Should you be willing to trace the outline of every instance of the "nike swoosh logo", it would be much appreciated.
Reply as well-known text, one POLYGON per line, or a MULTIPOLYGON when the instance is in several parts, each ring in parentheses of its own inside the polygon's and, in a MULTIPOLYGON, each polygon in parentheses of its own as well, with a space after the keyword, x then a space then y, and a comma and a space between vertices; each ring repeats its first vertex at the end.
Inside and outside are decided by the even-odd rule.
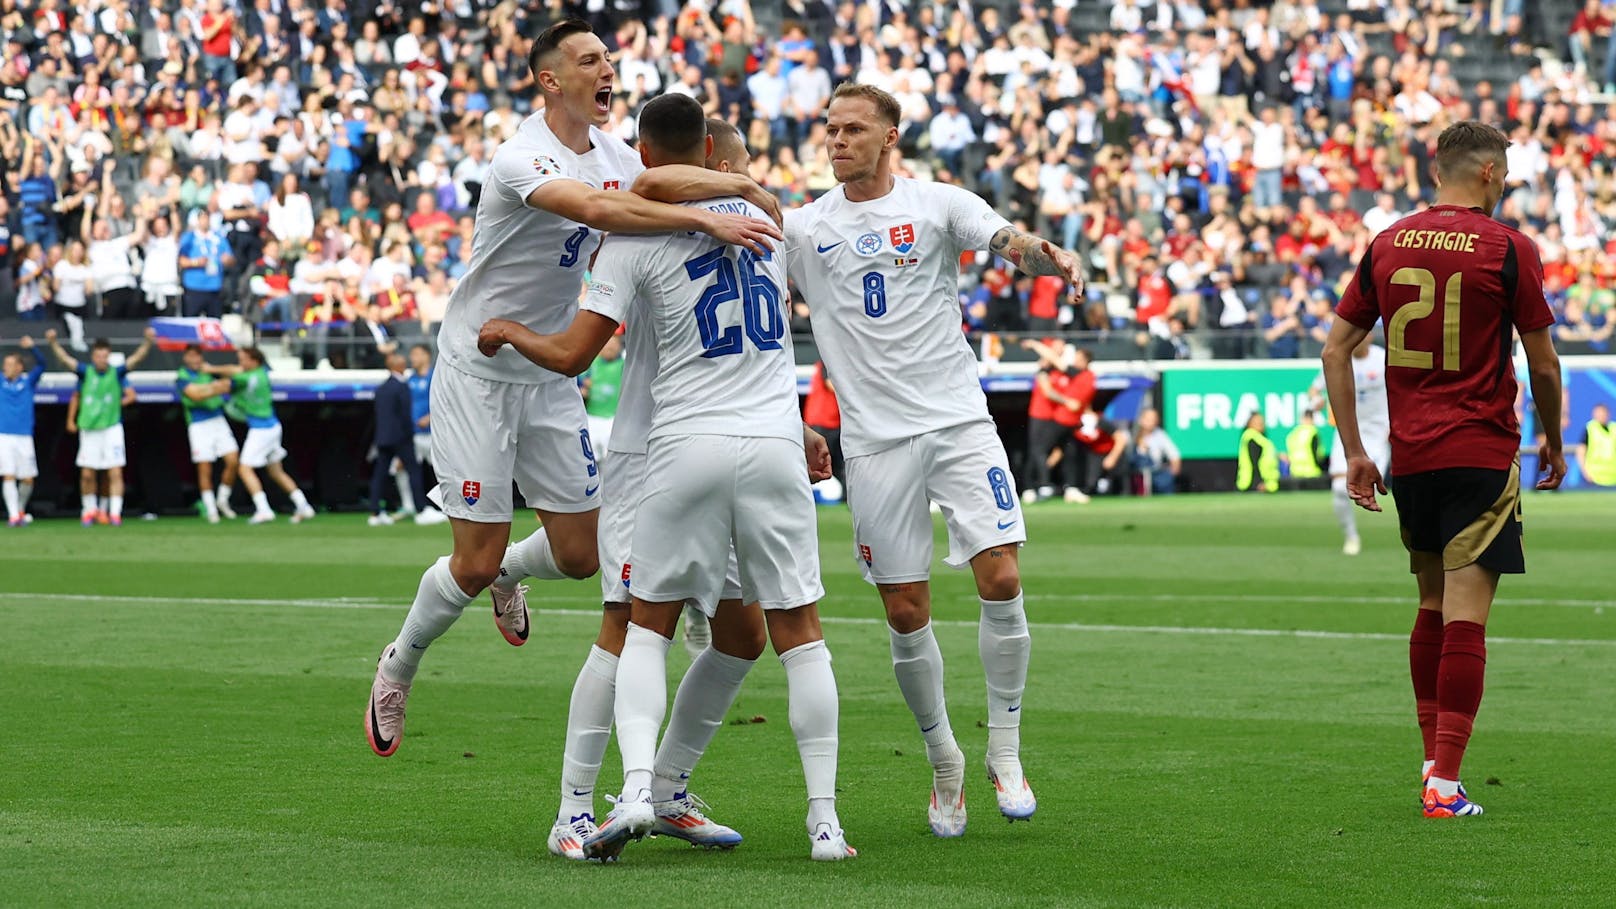
POLYGON ((925 727, 921 730, 923 734, 928 733, 940 725, 940 721, 935 723, 928 727, 925 727))
POLYGON ((826 253, 842 245, 846 241, 839 241, 828 246, 816 245, 817 251, 821 254, 826 253))
POLYGON ((586 497, 593 496, 599 488, 598 484, 593 486, 587 487, 585 493, 586 497))
POLYGON ((1006 530, 1016 525, 1019 522, 1012 520, 1007 522, 1003 521, 1000 521, 996 524, 999 530, 1006 530))
POLYGON ((384 739, 381 734, 379 727, 379 720, 376 713, 374 698, 370 707, 370 719, 372 731, 372 736, 379 750, 386 751, 391 747, 393 741, 384 739))
MULTIPOLYGON (((575 797, 584 797, 592 794, 592 790, 581 790, 573 789, 571 794, 575 797)), ((574 821, 579 820, 575 816, 574 821)))
POLYGON ((1021 705, 1016 705, 1016 706, 1009 708, 1007 712, 1016 712, 1021 709, 1021 705))
POLYGON ((426 649, 427 646, 413 642, 411 642, 411 649, 422 650, 426 649))

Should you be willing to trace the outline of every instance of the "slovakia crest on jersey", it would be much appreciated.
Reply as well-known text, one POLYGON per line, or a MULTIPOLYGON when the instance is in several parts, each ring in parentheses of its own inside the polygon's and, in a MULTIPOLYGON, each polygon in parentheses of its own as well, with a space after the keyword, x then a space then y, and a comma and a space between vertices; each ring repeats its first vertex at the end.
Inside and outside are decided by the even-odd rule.
POLYGON ((906 254, 914 248, 916 236, 912 222, 889 228, 889 237, 893 247, 897 252, 906 254))
POLYGON ((462 488, 462 497, 468 507, 474 507, 480 499, 480 482, 474 481, 464 481, 462 488))

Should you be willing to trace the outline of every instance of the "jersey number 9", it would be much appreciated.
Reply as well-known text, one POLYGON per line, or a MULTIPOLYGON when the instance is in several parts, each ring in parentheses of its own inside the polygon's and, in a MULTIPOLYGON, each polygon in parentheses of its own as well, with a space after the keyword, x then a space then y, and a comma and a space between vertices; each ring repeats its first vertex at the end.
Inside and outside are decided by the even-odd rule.
POLYGON ((573 233, 569 235, 564 244, 564 251, 558 266, 569 268, 577 264, 580 258, 581 247, 589 235, 590 228, 586 226, 580 226, 573 233))
POLYGON ((772 258, 772 252, 759 256, 746 249, 738 249, 739 277, 735 265, 727 255, 733 247, 720 247, 683 263, 688 276, 693 282, 712 274, 715 279, 703 292, 694 309, 706 359, 741 353, 744 346, 742 331, 758 350, 779 350, 786 327, 780 308, 780 290, 768 276, 757 271, 756 263, 772 258), (742 302, 742 325, 732 325, 719 329, 717 307, 738 300, 742 302))

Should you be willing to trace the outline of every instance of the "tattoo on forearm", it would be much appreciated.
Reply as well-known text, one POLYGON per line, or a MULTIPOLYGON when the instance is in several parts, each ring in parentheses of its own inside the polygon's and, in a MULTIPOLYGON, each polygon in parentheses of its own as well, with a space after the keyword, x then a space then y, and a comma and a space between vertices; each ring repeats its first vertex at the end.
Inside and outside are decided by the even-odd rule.
POLYGON ((1005 227, 998 231, 990 241, 990 251, 1009 261, 1019 270, 1026 274, 1037 276, 1045 275, 1063 276, 1064 272, 1045 251, 1042 239, 1011 227, 1005 227))

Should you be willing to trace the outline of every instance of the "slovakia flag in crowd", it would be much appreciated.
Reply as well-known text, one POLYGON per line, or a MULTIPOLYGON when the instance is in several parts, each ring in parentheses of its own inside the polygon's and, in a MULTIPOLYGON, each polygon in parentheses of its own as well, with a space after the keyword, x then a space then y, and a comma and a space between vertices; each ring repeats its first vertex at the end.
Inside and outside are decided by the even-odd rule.
POLYGON ((208 318, 164 318, 153 318, 150 323, 155 332, 158 349, 165 351, 179 351, 191 344, 197 344, 205 351, 230 351, 235 349, 220 320, 208 318))

